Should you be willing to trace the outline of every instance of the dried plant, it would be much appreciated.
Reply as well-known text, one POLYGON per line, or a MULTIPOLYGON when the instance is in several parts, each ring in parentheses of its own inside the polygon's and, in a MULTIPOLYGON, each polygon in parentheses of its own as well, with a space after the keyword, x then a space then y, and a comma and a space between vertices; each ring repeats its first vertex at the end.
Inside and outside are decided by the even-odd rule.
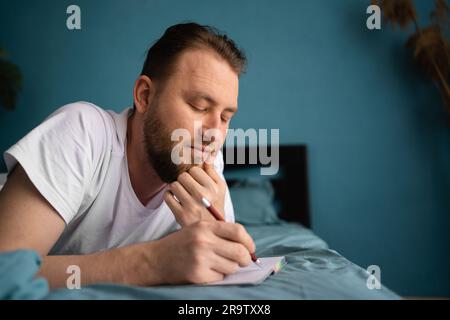
POLYGON ((405 30, 411 24, 415 26, 415 31, 409 38, 406 43, 406 47, 412 50, 414 61, 437 86, 441 94, 444 106, 450 117, 450 90, 449 85, 450 63, 450 48, 449 37, 450 23, 449 16, 450 10, 446 0, 435 0, 435 7, 430 16, 430 25, 423 28, 419 26, 418 21, 417 14, 412 0, 372 0, 372 4, 379 5, 383 14, 385 22, 392 25, 394 28, 398 25, 405 30))

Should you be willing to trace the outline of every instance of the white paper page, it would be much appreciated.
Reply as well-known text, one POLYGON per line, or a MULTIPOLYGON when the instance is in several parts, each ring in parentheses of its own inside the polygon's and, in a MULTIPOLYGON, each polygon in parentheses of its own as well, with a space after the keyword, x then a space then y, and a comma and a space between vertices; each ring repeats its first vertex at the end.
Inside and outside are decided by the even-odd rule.
POLYGON ((262 268, 252 263, 248 266, 244 268, 239 268, 238 271, 233 274, 227 276, 221 281, 214 282, 205 284, 208 285, 226 285, 249 284, 258 284, 262 282, 273 272, 278 272, 278 263, 285 264, 285 257, 283 256, 280 257, 259 258, 261 262, 262 268))

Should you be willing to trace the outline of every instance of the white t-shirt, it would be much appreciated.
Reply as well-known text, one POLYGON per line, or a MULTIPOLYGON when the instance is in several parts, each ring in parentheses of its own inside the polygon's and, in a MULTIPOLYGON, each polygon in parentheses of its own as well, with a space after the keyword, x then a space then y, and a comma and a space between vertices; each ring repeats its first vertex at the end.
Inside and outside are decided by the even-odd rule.
MULTIPOLYGON (((110 111, 106 111, 90 103, 76 102, 62 107, 49 116, 45 121, 5 152, 4 159, 9 173, 19 161, 36 188, 66 222, 66 227, 60 238, 51 250, 49 254, 86 254, 110 248, 123 246, 128 244, 158 239, 180 228, 167 204, 163 201, 164 187, 145 207, 138 199, 130 182, 127 162, 126 143, 127 121, 131 108, 127 108, 120 114, 110 111)), ((234 214, 230 196, 227 189, 225 203, 225 220, 234 223, 234 214)), ((214 163, 215 170, 223 177, 223 155, 219 152, 214 163)))

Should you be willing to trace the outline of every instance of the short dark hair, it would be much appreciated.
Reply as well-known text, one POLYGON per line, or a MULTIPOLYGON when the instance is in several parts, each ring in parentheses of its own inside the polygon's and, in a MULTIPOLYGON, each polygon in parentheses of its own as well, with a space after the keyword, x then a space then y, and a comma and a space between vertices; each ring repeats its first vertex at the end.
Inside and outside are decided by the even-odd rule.
POLYGON ((211 50, 225 60, 235 72, 239 75, 245 72, 245 69, 247 60, 244 52, 238 48, 234 41, 213 27, 190 22, 188 23, 177 24, 167 28, 163 36, 154 43, 149 50, 142 70, 140 75, 145 75, 153 79, 164 82, 171 73, 174 65, 177 59, 181 53, 188 49, 207 49, 211 50))

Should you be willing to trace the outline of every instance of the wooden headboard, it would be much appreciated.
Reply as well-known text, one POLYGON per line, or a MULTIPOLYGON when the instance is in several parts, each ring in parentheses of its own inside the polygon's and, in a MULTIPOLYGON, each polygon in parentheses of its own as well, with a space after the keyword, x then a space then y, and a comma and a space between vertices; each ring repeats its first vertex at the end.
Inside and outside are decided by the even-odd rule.
MULTIPOLYGON (((281 174, 267 177, 271 182, 275 191, 275 199, 280 206, 278 214, 281 219, 291 222, 297 222, 309 228, 311 228, 309 208, 309 195, 307 165, 307 150, 305 145, 279 145, 279 166, 281 174)), ((225 163, 224 174, 226 175, 227 170, 233 170, 265 167, 260 161, 259 156, 258 147, 233 147, 234 151, 234 159, 228 159, 226 154, 231 154, 226 150, 230 148, 225 146, 223 150, 224 161, 225 163), (257 156, 257 163, 253 164, 249 163, 249 151, 254 151, 257 156), (245 163, 241 164, 237 164, 237 156, 238 152, 245 152, 245 163)), ((235 179, 227 179, 227 183, 231 186, 238 181, 235 179)), ((267 148, 270 157, 270 145, 267 148)))

